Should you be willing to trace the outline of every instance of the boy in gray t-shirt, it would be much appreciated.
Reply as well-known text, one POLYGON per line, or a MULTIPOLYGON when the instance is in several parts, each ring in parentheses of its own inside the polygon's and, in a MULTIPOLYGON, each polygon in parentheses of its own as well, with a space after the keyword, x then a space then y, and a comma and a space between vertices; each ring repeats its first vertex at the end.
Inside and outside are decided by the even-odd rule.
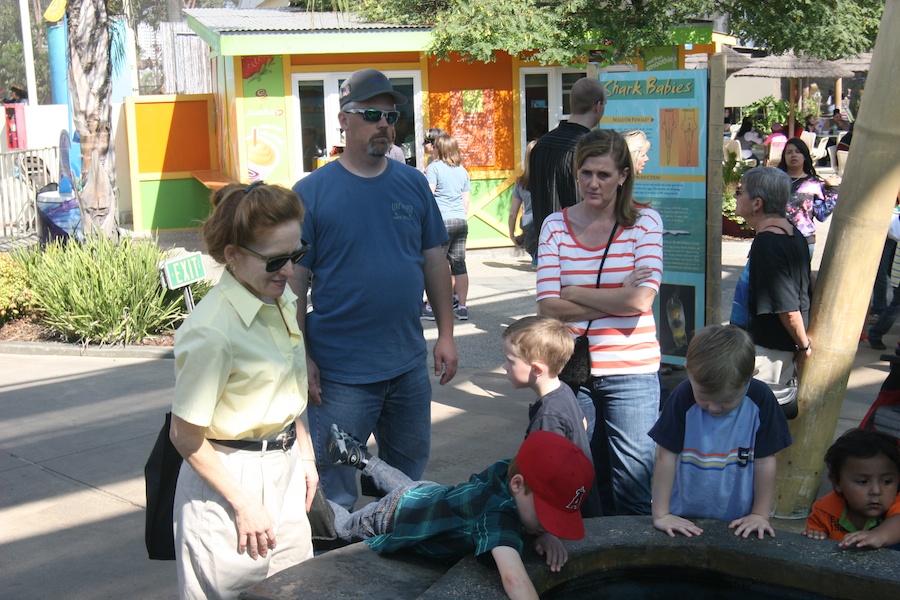
MULTIPOLYGON (((577 445, 593 463, 584 415, 570 387, 559 380, 558 375, 573 354, 574 344, 569 328, 559 320, 543 316, 530 316, 515 321, 504 332, 504 351, 506 358, 504 365, 509 381, 517 388, 530 388, 536 395, 537 401, 529 407, 529 424, 526 431, 526 436, 538 430, 550 431, 562 435, 577 445)), ((598 491, 593 488, 582 506, 582 517, 601 516, 598 491)))

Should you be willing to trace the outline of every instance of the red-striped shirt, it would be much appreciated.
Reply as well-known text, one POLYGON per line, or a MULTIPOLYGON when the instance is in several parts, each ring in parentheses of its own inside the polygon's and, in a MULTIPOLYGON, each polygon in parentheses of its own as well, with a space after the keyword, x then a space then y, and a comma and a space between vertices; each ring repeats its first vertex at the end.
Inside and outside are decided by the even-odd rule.
MULTIPOLYGON (((593 376, 651 373, 658 371, 660 360, 660 352, 652 309, 640 314, 607 316, 593 320, 589 333, 593 376)), ((543 224, 538 251, 537 301, 552 298, 559 298, 562 287, 574 285, 589 288, 595 288, 597 275, 606 245, 593 248, 582 245, 574 236, 567 218, 568 208, 549 216, 543 224)), ((600 288, 618 288, 629 274, 638 266, 650 267, 654 274, 640 287, 651 287, 658 293, 662 274, 663 262, 662 239, 662 221, 656 210, 642 207, 635 225, 629 228, 619 228, 611 244, 601 276, 600 288)), ((589 322, 581 321, 568 324, 574 335, 581 335, 589 322)))

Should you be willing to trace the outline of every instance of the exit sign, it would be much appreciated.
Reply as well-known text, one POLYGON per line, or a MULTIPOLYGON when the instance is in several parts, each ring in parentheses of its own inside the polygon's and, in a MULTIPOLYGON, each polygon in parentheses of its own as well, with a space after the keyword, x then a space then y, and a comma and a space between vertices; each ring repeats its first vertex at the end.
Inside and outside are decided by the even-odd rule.
POLYGON ((177 256, 177 257, 160 262, 159 266, 164 284, 167 288, 173 290, 183 287, 201 280, 205 278, 205 272, 202 260, 202 254, 199 252, 195 252, 177 256))

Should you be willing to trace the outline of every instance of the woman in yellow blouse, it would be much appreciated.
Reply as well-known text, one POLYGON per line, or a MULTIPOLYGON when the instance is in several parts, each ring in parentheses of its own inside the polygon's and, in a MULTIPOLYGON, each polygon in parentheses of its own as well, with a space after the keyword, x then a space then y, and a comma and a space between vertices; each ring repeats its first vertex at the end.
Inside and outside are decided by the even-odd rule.
POLYGON ((258 183, 245 187, 230 184, 213 195, 214 211, 202 228, 209 255, 226 267, 221 279, 179 328, 175 340, 176 387, 170 438, 185 460, 177 484, 174 517, 177 568, 181 598, 236 598, 241 591, 279 571, 312 557, 311 533, 307 516, 318 480, 311 443, 300 416, 307 403, 307 378, 304 342, 297 325, 297 300, 287 283, 306 248, 300 236, 304 207, 292 190, 258 183))

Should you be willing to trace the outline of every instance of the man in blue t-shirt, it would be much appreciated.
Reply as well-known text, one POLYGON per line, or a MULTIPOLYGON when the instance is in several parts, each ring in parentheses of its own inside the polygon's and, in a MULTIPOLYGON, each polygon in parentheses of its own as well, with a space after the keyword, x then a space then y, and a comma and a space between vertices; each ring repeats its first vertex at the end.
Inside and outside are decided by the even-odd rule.
POLYGON ((340 88, 339 126, 345 133, 346 147, 341 157, 300 180, 293 188, 307 208, 302 237, 311 247, 295 272, 292 288, 303 299, 311 287, 312 311, 301 310, 297 318, 307 340, 311 436, 326 497, 349 509, 358 497, 354 469, 329 464, 324 445, 332 422, 362 441, 374 432, 380 457, 414 479, 421 478, 429 456, 431 384, 427 374, 426 347, 419 319, 423 291, 427 293, 437 321, 438 338, 433 351, 435 374, 443 385, 455 376, 458 359, 454 342, 450 275, 441 245, 449 238, 426 179, 415 169, 385 157, 391 146, 391 129, 399 116, 395 103, 406 104, 406 98, 394 90, 386 75, 374 69, 363 69, 352 74, 340 88))

